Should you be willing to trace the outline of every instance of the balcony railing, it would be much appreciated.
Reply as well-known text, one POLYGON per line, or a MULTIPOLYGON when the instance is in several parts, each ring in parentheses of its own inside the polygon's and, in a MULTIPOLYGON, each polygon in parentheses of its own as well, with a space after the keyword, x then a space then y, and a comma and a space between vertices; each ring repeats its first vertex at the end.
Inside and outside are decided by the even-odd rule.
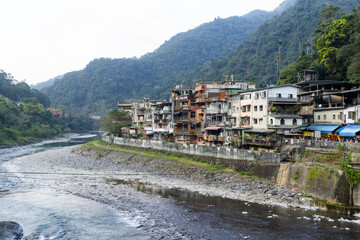
POLYGON ((296 104, 297 100, 296 98, 286 98, 274 97, 270 97, 269 96, 268 101, 273 102, 295 102, 296 104))
POLYGON ((174 118, 174 121, 177 122, 188 122, 189 120, 189 118, 174 118))
POLYGON ((299 112, 297 111, 273 111, 269 112, 270 117, 271 116, 286 115, 298 115, 299 112))
POLYGON ((224 142, 225 138, 224 136, 212 135, 205 135, 204 137, 206 141, 212 142, 216 141, 220 141, 224 142))

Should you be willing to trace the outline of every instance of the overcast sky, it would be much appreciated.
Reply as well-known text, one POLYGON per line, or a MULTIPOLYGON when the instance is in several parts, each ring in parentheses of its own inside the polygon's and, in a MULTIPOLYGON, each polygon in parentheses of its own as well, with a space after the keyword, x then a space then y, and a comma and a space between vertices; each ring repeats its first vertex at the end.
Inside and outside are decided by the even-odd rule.
POLYGON ((274 9, 284 0, 0 0, 0 24, 1 28, 0 47, 0 69, 12 74, 19 81, 25 80, 29 84, 43 82, 53 77, 69 72, 82 69, 93 59, 103 57, 115 58, 141 56, 148 52, 152 52, 168 39, 180 32, 184 32, 204 23, 212 21, 217 17, 226 18, 232 16, 241 16, 255 9, 260 9, 269 11, 274 9))

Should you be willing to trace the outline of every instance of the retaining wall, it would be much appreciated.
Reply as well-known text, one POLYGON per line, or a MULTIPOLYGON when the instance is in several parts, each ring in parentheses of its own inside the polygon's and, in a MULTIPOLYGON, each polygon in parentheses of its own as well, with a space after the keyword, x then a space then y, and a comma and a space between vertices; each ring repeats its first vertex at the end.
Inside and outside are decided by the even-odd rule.
POLYGON ((338 144, 343 144, 344 147, 348 150, 349 150, 352 148, 354 148, 354 150, 360 150, 360 143, 339 142, 335 141, 329 141, 313 140, 293 139, 283 139, 283 143, 286 145, 297 145, 301 147, 305 147, 322 148, 328 148, 337 149, 338 144))
POLYGON ((114 137, 107 136, 103 136, 102 139, 103 141, 110 142, 115 144, 133 147, 139 147, 149 149, 154 149, 163 151, 180 153, 203 156, 206 156, 218 158, 231 159, 252 161, 256 160, 260 162, 264 162, 278 163, 282 161, 286 160, 286 154, 270 152, 255 151, 243 149, 230 148, 222 147, 214 147, 201 145, 191 144, 182 144, 178 143, 147 140, 133 139, 114 137))

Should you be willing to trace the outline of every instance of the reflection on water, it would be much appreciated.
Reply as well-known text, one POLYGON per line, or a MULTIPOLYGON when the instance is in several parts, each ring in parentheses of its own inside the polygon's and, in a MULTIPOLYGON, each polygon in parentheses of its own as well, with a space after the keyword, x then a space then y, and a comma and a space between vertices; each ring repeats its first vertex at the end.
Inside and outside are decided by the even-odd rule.
MULTIPOLYGON (((310 210, 276 207, 222 198, 205 196, 196 192, 192 192, 178 189, 163 188, 149 184, 145 184, 137 181, 126 181, 114 179, 107 179, 108 183, 117 184, 125 184, 139 191, 149 194, 175 200, 175 205, 189 214, 185 217, 192 220, 192 225, 187 226, 185 222, 179 223, 191 231, 201 231, 204 229, 211 229, 211 236, 215 239, 227 239, 236 236, 241 236, 241 238, 260 239, 357 239, 360 233, 360 222, 357 218, 339 214, 334 212, 314 211, 310 210), (350 218, 349 222, 342 220, 350 218)), ((175 208, 167 210, 175 212, 175 208)))

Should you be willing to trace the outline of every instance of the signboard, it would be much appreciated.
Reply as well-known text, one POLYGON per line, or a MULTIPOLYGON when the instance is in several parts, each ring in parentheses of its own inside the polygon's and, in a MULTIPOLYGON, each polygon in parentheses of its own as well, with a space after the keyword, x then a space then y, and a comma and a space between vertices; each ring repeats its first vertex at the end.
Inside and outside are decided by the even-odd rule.
POLYGON ((309 132, 305 131, 304 134, 304 136, 308 137, 312 137, 312 132, 309 132))
POLYGON ((315 138, 316 138, 320 139, 321 137, 321 131, 315 131, 315 138))

